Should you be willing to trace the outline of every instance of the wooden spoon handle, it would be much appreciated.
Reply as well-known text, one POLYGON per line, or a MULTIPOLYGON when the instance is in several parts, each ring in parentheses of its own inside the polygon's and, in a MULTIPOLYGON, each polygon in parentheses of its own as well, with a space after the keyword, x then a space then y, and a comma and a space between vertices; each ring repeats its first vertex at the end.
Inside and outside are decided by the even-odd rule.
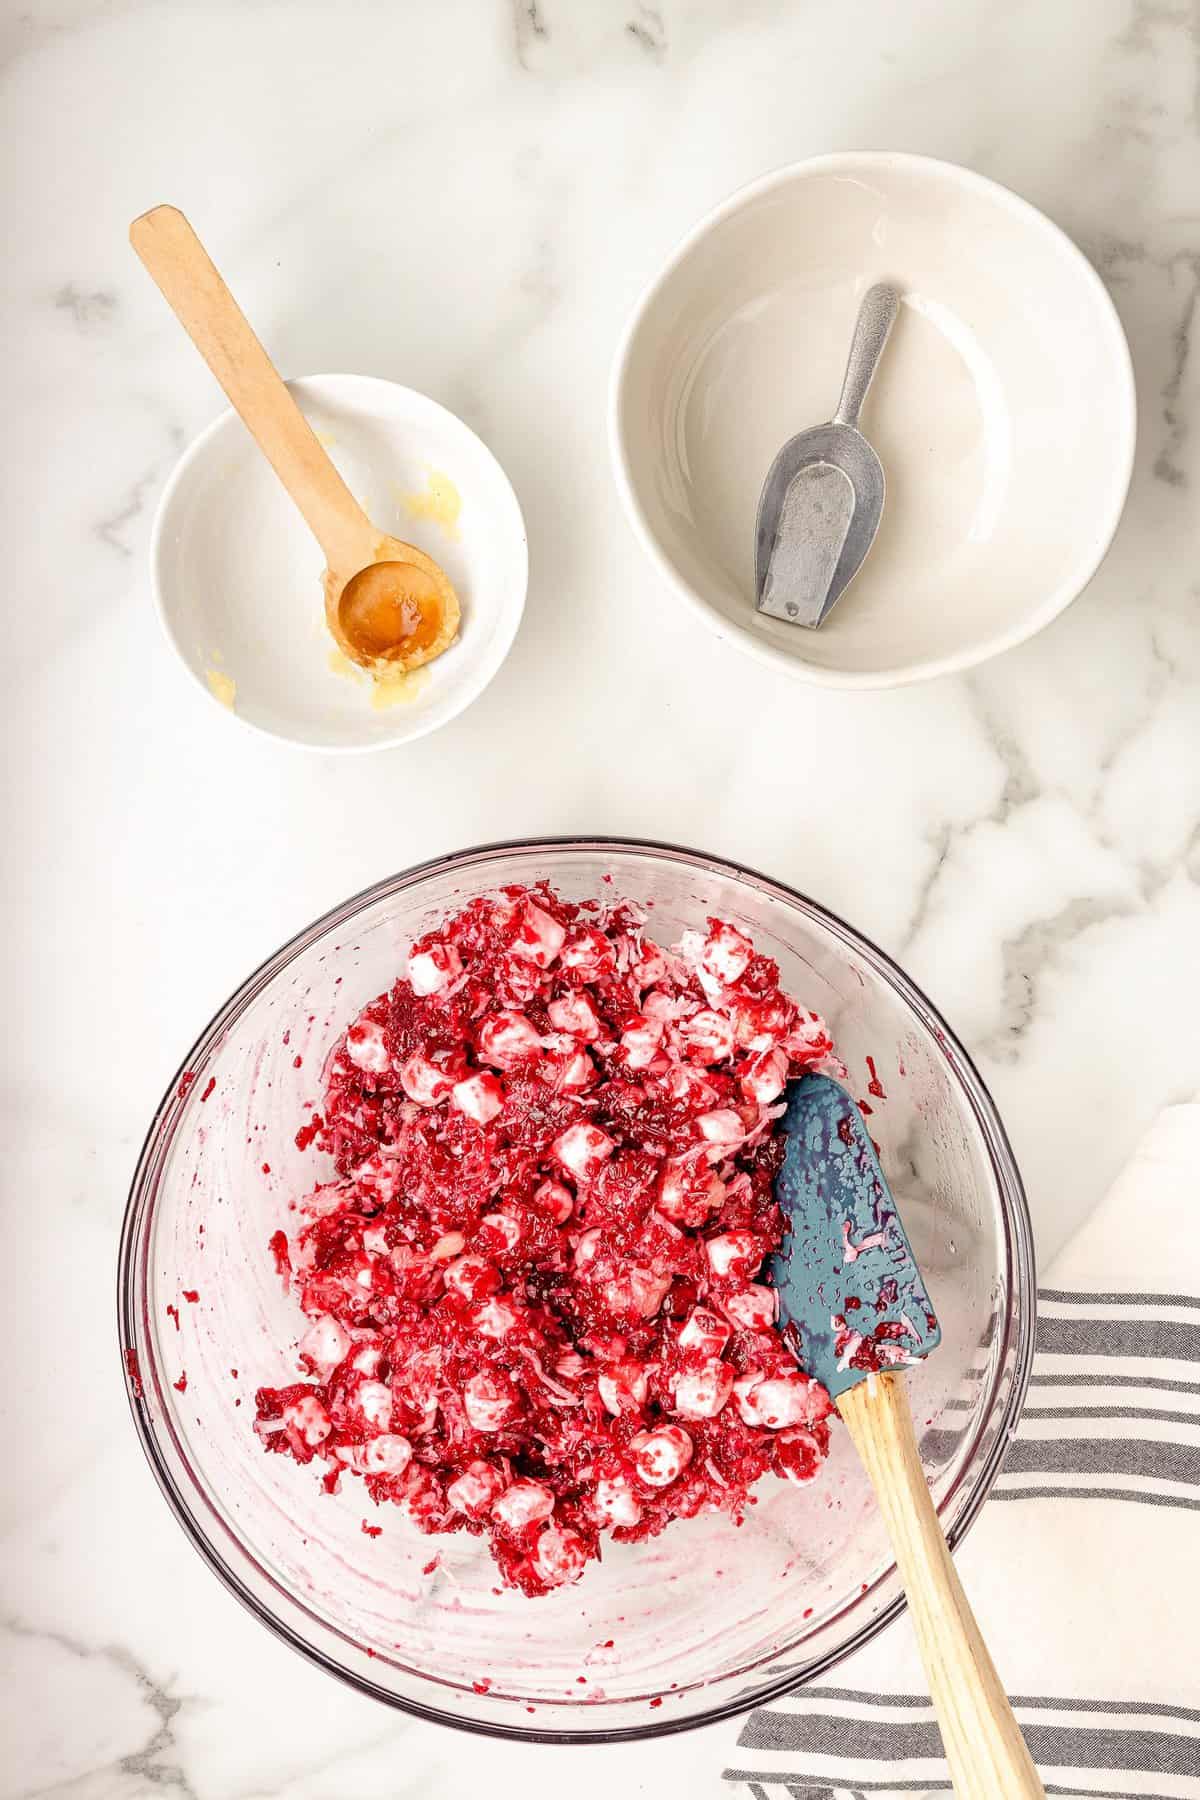
POLYGON ((370 561, 376 533, 313 432, 185 216, 173 206, 161 205, 134 220, 130 228, 130 242, 280 479, 324 550, 328 566, 349 575, 370 561))
POLYGON ((1044 1790, 958 1578, 930 1496, 919 1457, 905 1383, 899 1375, 890 1373, 863 1380, 840 1397, 837 1405, 874 1488, 887 1528, 903 1584, 942 1737, 955 1794, 963 1800, 1043 1800, 1044 1790))

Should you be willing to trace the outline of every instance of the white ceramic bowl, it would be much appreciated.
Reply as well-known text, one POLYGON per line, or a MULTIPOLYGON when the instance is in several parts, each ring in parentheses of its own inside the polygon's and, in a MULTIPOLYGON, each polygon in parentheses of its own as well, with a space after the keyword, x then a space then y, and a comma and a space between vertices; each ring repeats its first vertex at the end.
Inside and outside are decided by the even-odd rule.
POLYGON ((498 670, 514 639, 524 607, 528 567, 524 525, 515 493, 493 455, 465 424, 433 400, 387 380, 353 375, 317 375, 287 384, 355 495, 381 530, 423 548, 446 569, 462 605, 459 639, 441 657, 395 688, 381 689, 337 654, 324 620, 322 551, 235 413, 225 411, 186 450, 164 489, 152 532, 151 569, 156 601, 168 638, 197 682, 243 721, 277 738, 327 751, 376 750, 421 737, 454 717, 482 692, 498 670))
POLYGON ((721 636, 765 661, 821 685, 862 688, 893 685, 969 667, 1026 639, 1051 621, 1083 588, 1105 555, 1122 510, 1133 465, 1137 411, 1130 355, 1117 314, 1099 277, 1075 245, 1036 209, 998 185, 963 168, 907 154, 862 152, 823 156, 779 170, 735 194, 692 231, 638 303, 617 353, 611 389, 610 438, 617 483, 636 533, 669 585, 721 636), (903 288, 905 301, 861 420, 885 467, 888 492, 878 539, 860 574, 819 632, 786 625, 754 611, 753 530, 759 490, 775 453, 792 433, 833 416, 860 296, 885 277, 903 288))

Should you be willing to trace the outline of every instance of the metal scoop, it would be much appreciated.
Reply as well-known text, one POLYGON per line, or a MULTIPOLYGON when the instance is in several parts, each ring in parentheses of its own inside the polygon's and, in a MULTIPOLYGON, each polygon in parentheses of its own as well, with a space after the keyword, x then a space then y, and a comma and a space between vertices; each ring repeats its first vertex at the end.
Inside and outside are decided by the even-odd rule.
POLYGON ((879 458, 857 426, 860 411, 898 311, 900 295, 891 285, 879 284, 867 291, 858 314, 839 405, 832 421, 793 436, 776 455, 760 495, 756 528, 756 609, 770 617, 811 628, 819 627, 867 557, 882 515, 886 482, 879 458))

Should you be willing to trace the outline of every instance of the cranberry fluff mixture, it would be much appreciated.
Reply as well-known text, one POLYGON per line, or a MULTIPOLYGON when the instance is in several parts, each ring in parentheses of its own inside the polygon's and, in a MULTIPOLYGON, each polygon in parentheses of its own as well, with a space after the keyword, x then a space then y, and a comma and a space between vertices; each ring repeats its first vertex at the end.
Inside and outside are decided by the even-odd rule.
POLYGON ((754 1484, 768 1470, 802 1484, 815 1476, 828 1448, 828 1394, 804 1374, 775 1328, 775 1296, 758 1277, 782 1230, 772 1186, 782 1148, 772 1129, 788 1077, 830 1061, 833 1046, 822 1021, 779 990, 779 969, 730 924, 714 919, 667 952, 643 935, 644 916, 629 903, 571 905, 545 886, 478 900, 412 948, 405 977, 363 1010, 326 1065, 324 1109, 299 1136, 331 1154, 338 1176, 300 1202, 300 1230, 271 1244, 310 1323, 298 1347, 305 1381, 257 1394, 257 1429, 267 1449, 323 1463, 329 1490, 351 1473, 430 1534, 461 1530, 486 1537, 505 1581, 534 1596, 578 1577, 607 1532, 625 1542, 651 1537, 675 1518, 721 1509, 739 1520, 754 1484))

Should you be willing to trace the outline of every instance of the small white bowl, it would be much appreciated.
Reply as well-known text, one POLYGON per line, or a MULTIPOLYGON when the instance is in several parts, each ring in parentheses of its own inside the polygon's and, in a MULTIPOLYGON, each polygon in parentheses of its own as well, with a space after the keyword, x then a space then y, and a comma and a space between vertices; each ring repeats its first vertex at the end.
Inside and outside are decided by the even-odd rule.
POLYGON ((463 607, 459 638, 442 656, 393 688, 380 688, 337 653, 324 621, 321 551, 268 464, 233 411, 224 412, 185 450, 161 497, 151 536, 151 569, 155 598, 168 638, 200 685, 246 723, 274 737, 330 752, 381 749, 416 739, 451 720, 484 690, 507 656, 523 613, 528 571, 527 543, 519 503, 499 463, 466 424, 429 398, 385 379, 340 374, 305 377, 287 384, 356 497, 380 530, 423 548, 446 569, 463 607))
POLYGON ((864 152, 823 156, 779 170, 733 195, 690 233, 637 305, 616 356, 610 398, 610 443, 618 486, 635 531, 668 584, 720 635, 759 658, 814 683, 850 689, 891 686, 969 667, 1032 636, 1065 609, 1094 574, 1116 530, 1132 473, 1137 410, 1131 361, 1118 316, 1097 273, 1060 229, 1012 192, 968 170, 914 155, 864 152), (755 612, 753 570, 754 525, 759 490, 776 451, 794 432, 833 416, 859 300, 871 283, 886 278, 902 287, 905 301, 861 420, 885 467, 888 495, 877 541, 860 574, 819 632, 789 626, 755 612))

